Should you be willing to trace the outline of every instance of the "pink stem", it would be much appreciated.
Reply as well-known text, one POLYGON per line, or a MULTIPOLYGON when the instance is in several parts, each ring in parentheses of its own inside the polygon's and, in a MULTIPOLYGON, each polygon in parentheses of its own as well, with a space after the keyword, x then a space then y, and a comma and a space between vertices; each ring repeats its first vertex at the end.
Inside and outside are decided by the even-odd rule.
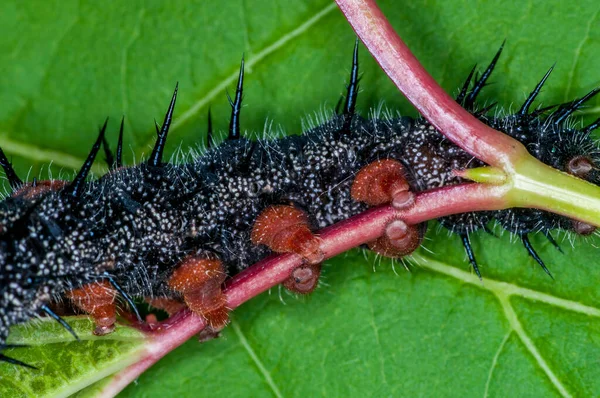
MULTIPOLYGON (((426 71, 398 36, 373 0, 335 0, 363 42, 395 84, 428 120, 449 139, 465 150, 488 164, 508 170, 512 168, 513 161, 527 152, 521 143, 483 124, 466 111, 440 87, 426 71)), ((506 208, 508 204, 504 198, 508 187, 478 184, 466 184, 446 187, 422 193, 417 196, 414 206, 407 210, 399 211, 389 206, 375 208, 329 227, 321 231, 322 249, 328 258, 373 240, 382 235, 386 225, 394 219, 401 219, 410 224, 414 224, 448 215, 472 211, 495 210, 506 208)), ((141 360, 122 371, 100 392, 99 396, 114 396, 166 354, 200 332, 206 326, 202 318, 184 309, 162 325, 158 331, 150 333, 152 337, 141 360)), ((229 307, 233 309, 250 299, 287 279, 294 268, 302 264, 302 258, 291 253, 267 258, 250 267, 230 280, 225 289, 229 307)))
MULTIPOLYGON (((390 206, 377 207, 321 230, 319 234, 322 240, 321 248, 327 258, 331 258, 350 249, 374 240, 383 235, 386 224, 395 219, 401 219, 411 225, 448 215, 473 211, 506 209, 507 203, 502 197, 507 190, 505 187, 480 184, 465 184, 445 187, 421 193, 416 198, 415 205, 404 211, 399 211, 390 206)), ((225 290, 230 308, 234 308, 251 298, 286 280, 294 268, 302 264, 302 258, 291 253, 268 258, 248 268, 230 280, 225 290)))
POLYGON ((439 131, 461 148, 490 165, 509 170, 516 159, 527 153, 523 145, 518 141, 485 125, 465 110, 438 85, 423 67, 396 33, 377 5, 374 0, 335 0, 357 34, 386 73, 400 90, 428 121, 439 131))
MULTIPOLYGON (((415 224, 443 216, 471 211, 496 210, 506 208, 507 204, 503 197, 507 189, 502 186, 478 184, 464 184, 436 189, 418 194, 414 205, 406 210, 400 211, 388 206, 375 208, 324 229, 319 234, 322 240, 321 248, 328 259, 345 251, 376 239, 382 235, 387 224, 392 220, 401 219, 410 224, 415 224)), ((160 325, 159 329, 149 333, 151 337, 140 360, 114 376, 110 383, 100 392, 99 396, 114 396, 165 355, 204 329, 205 323, 203 319, 187 310, 183 310, 160 325)), ((234 309, 255 296, 279 284, 289 277, 292 270, 303 263, 302 257, 292 254, 284 254, 269 257, 253 265, 230 280, 224 291, 227 297, 229 308, 234 309)))

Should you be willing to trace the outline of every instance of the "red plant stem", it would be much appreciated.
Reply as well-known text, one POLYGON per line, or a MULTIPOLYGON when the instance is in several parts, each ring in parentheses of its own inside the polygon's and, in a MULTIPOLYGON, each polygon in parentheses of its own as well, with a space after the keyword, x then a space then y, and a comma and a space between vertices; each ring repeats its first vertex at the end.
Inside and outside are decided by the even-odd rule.
POLYGON ((428 121, 439 131, 461 148, 483 161, 506 171, 512 170, 514 161, 528 152, 520 142, 485 125, 465 110, 441 88, 422 66, 397 34, 376 4, 374 0, 335 0, 357 34, 386 73, 400 90, 428 121))
MULTIPOLYGON (((319 234, 322 240, 321 248, 328 259, 345 251, 376 239, 383 234, 386 226, 392 220, 401 219, 410 224, 415 224, 443 216, 471 211, 494 210, 506 208, 508 204, 504 198, 507 187, 479 184, 466 184, 440 188, 418 194, 414 205, 406 210, 400 211, 388 206, 375 208, 324 229, 319 234)), ((159 330, 148 333, 151 337, 140 360, 117 374, 107 386, 100 392, 99 396, 114 396, 165 355, 204 329, 205 323, 203 319, 187 310, 184 310, 162 323, 159 330)), ((303 263, 302 258, 292 253, 269 257, 253 265, 230 280, 225 289, 229 308, 234 309, 255 296, 279 284, 289 277, 292 270, 303 263)))
MULTIPOLYGON (((466 111, 443 90, 424 69, 395 32, 373 0, 335 0, 356 32, 383 69, 402 92, 434 126, 453 142, 482 161, 508 171, 513 169, 513 161, 528 153, 521 143, 483 124, 466 111)), ((500 185, 467 184, 442 188, 418 194, 414 206, 402 212, 388 206, 373 209, 320 231, 323 250, 327 259, 382 236, 387 224, 394 219, 401 219, 411 225, 448 215, 472 211, 495 210, 509 207, 505 197, 509 187, 500 185)), ((122 371, 100 392, 99 396, 111 396, 115 395, 166 354, 198 333, 206 326, 203 319, 185 309, 161 325, 160 331, 150 333, 151 339, 140 361, 122 371)), ((294 268, 302 264, 302 258, 296 255, 286 254, 267 258, 252 266, 232 279, 225 289, 229 306, 232 310, 250 299, 287 279, 294 268)))
MULTIPOLYGON (((502 209, 508 206, 502 195, 507 191, 506 187, 478 184, 464 184, 423 192, 417 196, 414 206, 407 210, 399 211, 389 206, 374 208, 356 216, 333 225, 322 230, 319 234, 323 241, 321 247, 327 259, 378 238, 384 233, 385 227, 393 219, 401 219, 411 225, 448 215, 473 211, 502 209)), ((253 297, 286 280, 294 268, 302 264, 302 258, 292 253, 268 258, 248 268, 233 278, 227 285, 225 290, 230 308, 234 308, 253 297)))

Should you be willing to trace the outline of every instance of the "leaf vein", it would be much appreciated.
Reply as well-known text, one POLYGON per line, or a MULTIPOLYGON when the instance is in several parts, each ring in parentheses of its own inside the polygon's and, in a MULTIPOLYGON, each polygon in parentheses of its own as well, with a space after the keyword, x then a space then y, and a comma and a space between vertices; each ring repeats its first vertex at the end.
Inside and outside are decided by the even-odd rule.
MULTIPOLYGON (((15 389, 15 390, 23 392, 27 397, 36 397, 37 395, 24 383, 20 383, 10 379, 9 377, 4 376, 0 376, 0 382, 12 385, 15 389)), ((7 390, 10 391, 8 388, 3 388, 3 390, 7 390)), ((13 390, 10 394, 14 394, 13 390)), ((8 386, 4 386, 2 387, 6 387, 8 386)))
MULTIPOLYGON (((282 48, 292 40, 300 36, 308 30, 324 17, 338 7, 335 3, 331 3, 299 26, 282 36, 278 40, 264 48, 253 57, 246 60, 245 66, 250 70, 257 64, 270 55, 282 48)), ((238 75, 237 70, 220 82, 204 96, 194 103, 191 107, 175 120, 171 127, 170 132, 171 135, 201 110, 214 98, 223 91, 237 79, 238 75)), ((147 145, 152 147, 154 143, 153 141, 147 145)))
POLYGON ((278 387, 275 383, 270 373, 263 364, 262 362, 250 345, 244 334, 238 324, 238 323, 232 320, 231 325, 232 328, 240 341, 241 344, 257 367, 263 377, 273 392, 275 396, 279 398, 283 396, 280 391, 278 387))
POLYGON ((568 74, 567 84, 565 91, 565 96, 564 100, 565 102, 569 100, 572 85, 574 76, 578 66, 582 50, 583 47, 590 37, 591 29, 595 20, 597 19, 600 12, 599 8, 592 16, 588 22, 585 33, 582 39, 579 44, 575 49, 575 51, 572 66, 568 74))
POLYGON ((369 322, 374 334, 376 342, 378 346, 379 352, 378 358, 379 358, 380 371, 382 378, 383 383, 388 387, 388 383, 385 370, 385 357, 383 348, 381 342, 380 336, 379 329, 375 321, 375 317, 372 298, 373 298, 373 292, 370 288, 369 301, 370 318, 369 322))
POLYGON ((498 359, 513 331, 511 328, 505 336, 501 342, 493 358, 491 366, 489 371, 487 380, 485 386, 484 394, 484 398, 487 398, 489 393, 489 388, 493 375, 494 371, 497 366, 498 359))
POLYGON ((510 303, 507 296, 499 294, 496 294, 502 306, 505 315, 513 331, 514 331, 549 379, 551 382, 563 397, 573 397, 562 384, 538 350, 534 343, 524 330, 520 322, 516 313, 510 303))
MULTIPOLYGON (((51 162, 58 165, 74 169, 79 169, 85 160, 74 156, 58 151, 43 148, 26 143, 13 140, 8 137, 8 133, 0 132, 0 146, 7 152, 42 163, 45 162, 51 162)), ((96 174, 102 174, 106 171, 106 167, 97 163, 92 166, 92 171, 96 174)), ((22 136, 24 134, 16 134, 22 136)))
POLYGON ((474 275, 437 261, 433 259, 420 254, 412 255, 412 259, 418 263, 423 268, 443 274, 490 291, 499 296, 518 296, 530 300, 544 303, 571 311, 594 317, 600 317, 600 309, 575 301, 556 297, 549 294, 516 285, 512 283, 486 279, 482 282, 474 275))

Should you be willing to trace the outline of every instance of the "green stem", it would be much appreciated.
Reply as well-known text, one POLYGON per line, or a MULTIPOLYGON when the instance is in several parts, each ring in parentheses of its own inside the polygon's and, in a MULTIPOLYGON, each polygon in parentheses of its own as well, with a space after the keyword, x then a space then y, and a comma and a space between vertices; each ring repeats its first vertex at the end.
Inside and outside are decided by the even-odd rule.
POLYGON ((531 155, 527 155, 518 160, 513 164, 514 168, 507 173, 500 169, 492 167, 481 167, 455 171, 455 175, 483 184, 504 186, 508 188, 501 196, 506 202, 506 207, 517 207, 538 208, 556 213, 594 225, 600 226, 600 187, 553 168, 539 161, 531 155))
POLYGON ((541 162, 532 156, 526 156, 515 163, 515 173, 509 180, 512 185, 506 196, 512 207, 534 207, 550 211, 600 227, 600 187, 553 168, 541 162))

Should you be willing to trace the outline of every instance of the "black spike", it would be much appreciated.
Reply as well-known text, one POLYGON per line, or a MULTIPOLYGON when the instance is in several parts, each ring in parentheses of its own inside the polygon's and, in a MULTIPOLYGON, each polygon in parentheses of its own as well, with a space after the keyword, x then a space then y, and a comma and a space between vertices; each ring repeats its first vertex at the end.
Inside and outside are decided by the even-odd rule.
POLYGON ((17 175, 2 149, 0 147, 0 165, 4 170, 7 179, 13 191, 17 189, 21 186, 23 182, 17 175))
POLYGON ((476 81, 472 91, 468 95, 465 102, 465 109, 472 109, 473 106, 477 97, 485 85, 487 80, 493 71, 505 45, 505 41, 504 41, 487 68, 481 76, 476 81))
POLYGON ((530 94, 520 109, 517 114, 520 116, 525 116, 529 113, 529 109, 531 105, 539 93, 542 87, 545 83, 549 76, 553 70, 555 65, 553 65, 546 73, 541 80, 530 94))
POLYGON ((103 276, 104 276, 120 295, 125 299, 131 308, 134 312, 139 322, 142 323, 143 321, 135 304, 133 300, 114 279, 108 272, 104 272, 103 276))
POLYGON ((155 167, 159 167, 162 163, 162 157, 168 133, 172 120, 175 105, 178 91, 178 82, 175 87, 169 107, 166 114, 161 128, 158 134, 157 140, 150 157, 148 160, 148 164, 155 167))
POLYGON ((19 344, 0 344, 0 351, 3 350, 7 349, 22 348, 27 348, 31 347, 29 345, 19 344))
POLYGON ((561 253, 564 254, 563 250, 553 237, 550 232, 549 230, 544 230, 543 232, 546 237, 551 244, 561 253))
POLYGON ((583 131, 585 134, 589 134, 590 133, 594 130, 598 128, 600 125, 600 118, 599 118, 589 125, 585 127, 584 127, 583 131))
POLYGON ((459 93, 456 98, 456 102, 460 104, 460 105, 464 105, 464 100, 471 82, 473 75, 475 72, 477 65, 476 63, 470 72, 459 93))
POLYGON ((124 122, 124 117, 123 115, 120 126, 118 142, 116 151, 116 155, 115 168, 121 168, 123 164, 122 161, 123 142, 124 122))
POLYGON ((530 255, 542 268, 552 279, 554 279, 552 275, 546 266, 543 261, 536 252, 533 247, 529 239, 527 234, 521 234, 520 236, 524 246, 530 255))
POLYGON ((232 112, 230 122, 228 140, 235 140, 240 138, 240 114, 241 110, 243 89, 244 69, 244 57, 242 57, 235 97, 235 101, 232 101, 228 94, 228 98, 229 102, 232 108, 232 112))
POLYGON ((100 130, 98 137, 91 150, 86 160, 77 175, 73 181, 64 191, 74 197, 78 197, 81 194, 84 187, 86 178, 90 171, 96 156, 99 150, 104 137, 105 132, 107 127, 108 117, 104 123, 104 124, 100 130))
POLYGON ((343 130, 348 131, 351 125, 352 119, 355 113, 355 109, 358 92, 359 89, 358 84, 359 80, 358 73, 359 68, 358 61, 358 51, 359 41, 357 37, 356 39, 354 49, 353 51, 352 66, 349 83, 347 87, 347 91, 343 114, 344 116, 344 121, 343 130))
POLYGON ((579 99, 573 101, 562 105, 554 113, 549 116, 549 120, 551 119, 554 124, 557 125, 561 124, 565 119, 575 112, 587 101, 593 97, 600 92, 600 88, 596 88, 591 91, 579 99))
POLYGON ((114 169, 114 156, 111 151, 107 140, 106 137, 103 137, 103 141, 102 144, 105 155, 105 160, 108 165, 110 170, 114 169))
POLYGON ((208 119, 207 138, 207 148, 211 148, 212 147, 214 143, 213 138, 213 131, 212 120, 211 109, 209 106, 208 113, 208 119))
POLYGON ((78 341, 81 341, 75 332, 67 322, 54 312, 46 305, 42 305, 41 310, 45 312, 48 315, 55 320, 63 327, 78 341))
POLYGON ((110 170, 114 170, 115 163, 114 156, 110 148, 108 141, 104 135, 102 142, 103 150, 104 150, 106 163, 108 164, 110 170))
POLYGON ((482 277, 475 257, 472 249, 470 240, 469 235, 468 233, 462 233, 464 234, 460 234, 461 239, 466 252, 470 263, 479 279, 482 280, 482 277))
POLYGON ((37 187, 38 183, 37 178, 35 177, 33 177, 32 182, 32 186, 33 188, 37 187))
MULTIPOLYGON (((29 369, 38 370, 38 368, 36 367, 15 359, 4 355, 0 353, 0 362, 5 362, 13 365, 22 366, 29 369)), ((0 352, 5 349, 18 348, 27 347, 29 347, 24 345, 8 344, 1 344, 0 347, 0 352)))

